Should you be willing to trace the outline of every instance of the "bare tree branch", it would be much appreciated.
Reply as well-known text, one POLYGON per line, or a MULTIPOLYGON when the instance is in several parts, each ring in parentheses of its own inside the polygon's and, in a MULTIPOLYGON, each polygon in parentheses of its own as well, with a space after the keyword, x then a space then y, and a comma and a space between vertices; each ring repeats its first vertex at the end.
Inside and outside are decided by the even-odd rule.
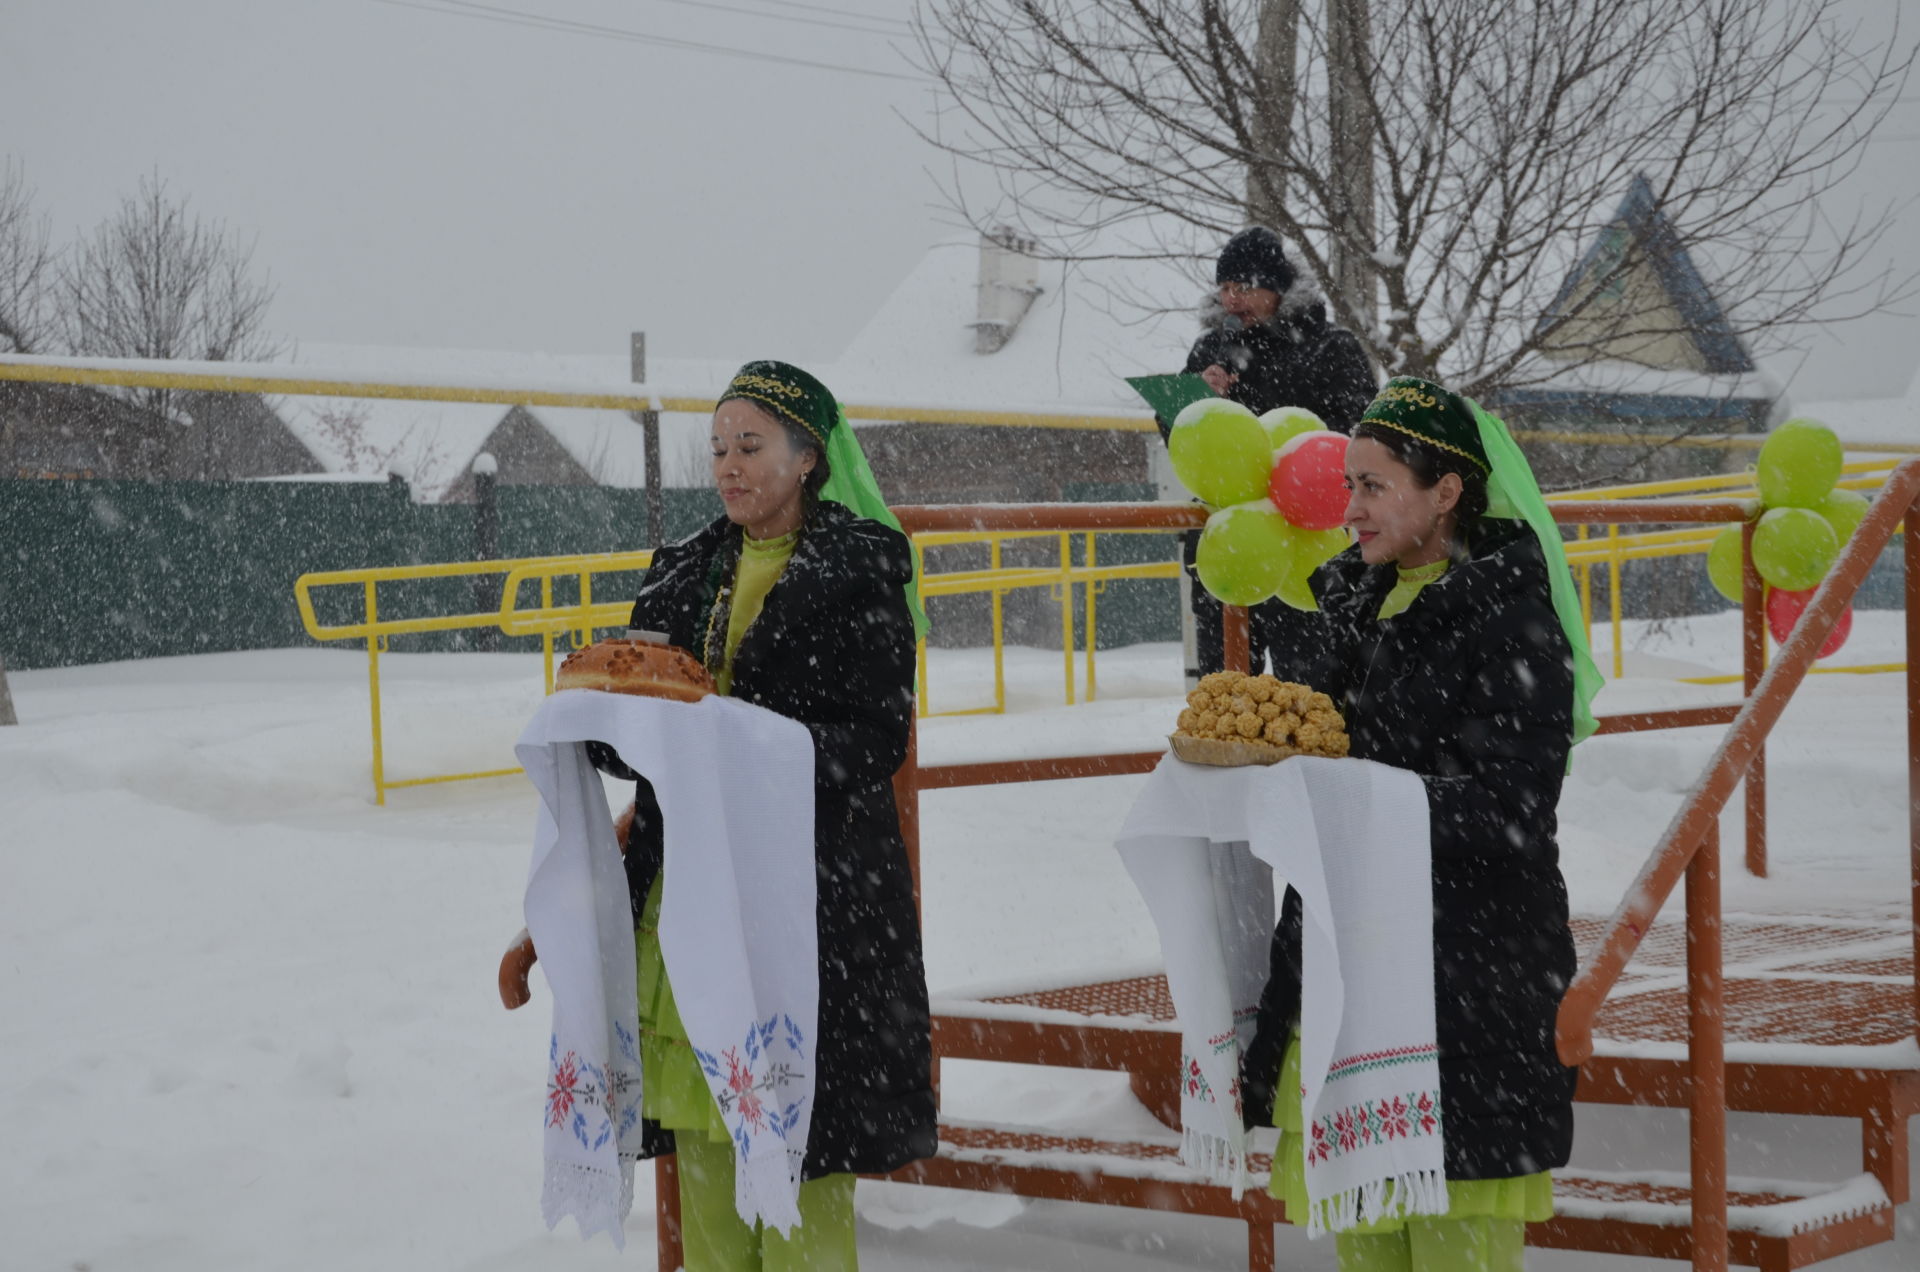
POLYGON ((1259 210, 1327 288, 1331 311, 1388 371, 1431 375, 1474 395, 1538 385, 1600 360, 1643 359, 1689 330, 1668 306, 1610 304, 1648 262, 1640 243, 1629 242, 1575 295, 1561 296, 1562 283, 1608 230, 1636 177, 1644 180, 1745 347, 1764 354, 1791 347, 1815 325, 1882 310, 1914 294, 1916 280, 1877 272, 1870 257, 1891 226, 1891 206, 1835 217, 1827 197, 1864 161, 1866 144, 1904 88, 1917 48, 1898 36, 1867 49, 1842 22, 1838 0, 1370 0, 1357 46, 1342 51, 1322 0, 921 0, 914 17, 919 61, 944 90, 928 140, 998 178, 999 205, 973 209, 954 192, 954 210, 975 229, 1012 222, 1064 259, 1161 259, 1196 265, 1259 210), (1371 182, 1340 171, 1353 152, 1335 125, 1369 139, 1371 182), (1359 64, 1338 122, 1330 89, 1339 55, 1359 64), (1282 43, 1298 60, 1274 65, 1282 43))
MULTIPOLYGON (((171 196, 158 174, 142 178, 135 195, 122 200, 120 208, 75 245, 59 270, 58 282, 67 347, 76 354, 152 359, 269 360, 284 348, 264 328, 265 313, 273 293, 270 283, 253 278, 252 246, 220 221, 208 221, 171 196)), ((149 471, 174 472, 173 453, 178 440, 176 390, 138 388, 130 393, 154 418, 155 436, 149 440, 149 471)))
POLYGON ((9 157, 0 167, 0 352, 40 353, 53 330, 51 295, 54 273, 54 260, 46 217, 35 213, 33 190, 26 184, 22 168, 9 157))

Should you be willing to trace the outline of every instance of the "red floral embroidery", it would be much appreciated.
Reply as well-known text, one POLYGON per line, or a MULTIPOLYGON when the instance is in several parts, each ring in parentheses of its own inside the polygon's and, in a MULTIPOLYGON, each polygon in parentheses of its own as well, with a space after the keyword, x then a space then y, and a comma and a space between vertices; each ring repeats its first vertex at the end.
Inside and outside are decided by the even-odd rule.
POLYGON ((1204 1099, 1210 1103, 1214 1101, 1214 1095, 1197 1059, 1189 1055, 1186 1060, 1185 1089, 1189 1098, 1204 1099))
POLYGON ((1428 1091, 1382 1099, 1377 1102, 1343 1108, 1312 1122, 1306 1154, 1309 1161, 1324 1161, 1371 1145, 1438 1134, 1440 1125, 1439 1104, 1434 1092, 1428 1091))
POLYGON ((550 1079, 547 1101, 548 1115, 546 1125, 552 1127, 561 1125, 581 1094, 579 1087, 579 1060, 575 1053, 569 1051, 555 1067, 550 1079))
POLYGON ((1417 1098, 1414 1108, 1418 1115, 1417 1123, 1420 1133, 1431 1134, 1437 1129, 1438 1121, 1436 1104, 1430 1092, 1422 1092, 1417 1098))
POLYGON ((730 1048, 723 1054, 728 1066, 727 1086, 730 1091, 743 1095, 750 1092, 754 1084, 750 1068, 741 1062, 735 1049, 730 1048))
POLYGON ((1409 1137, 1412 1132, 1408 1114, 1408 1106, 1404 1098, 1397 1096, 1389 1100, 1382 1099, 1376 1112, 1384 1135, 1390 1140, 1409 1137))

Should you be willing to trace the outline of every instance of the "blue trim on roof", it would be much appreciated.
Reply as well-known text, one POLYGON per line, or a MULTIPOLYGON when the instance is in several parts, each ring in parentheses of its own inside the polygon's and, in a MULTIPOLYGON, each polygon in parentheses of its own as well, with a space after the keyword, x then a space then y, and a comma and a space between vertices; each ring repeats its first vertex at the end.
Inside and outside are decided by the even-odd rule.
POLYGON ((1614 217, 1567 276, 1535 328, 1535 334, 1561 316, 1562 309, 1588 273, 1599 266, 1609 240, 1608 231, 1620 224, 1641 245, 1660 285, 1688 327, 1689 335, 1709 371, 1720 374, 1741 374, 1756 368, 1687 252, 1670 220, 1657 206, 1649 180, 1636 173, 1614 217))

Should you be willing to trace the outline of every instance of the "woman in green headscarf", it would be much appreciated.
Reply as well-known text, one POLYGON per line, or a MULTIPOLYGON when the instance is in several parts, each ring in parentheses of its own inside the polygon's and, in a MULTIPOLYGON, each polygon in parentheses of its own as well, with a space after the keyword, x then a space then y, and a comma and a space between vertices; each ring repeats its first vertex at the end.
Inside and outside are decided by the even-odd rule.
MULTIPOLYGON (((721 397, 711 423, 712 471, 726 514, 686 539, 658 550, 632 611, 631 627, 660 632, 704 661, 721 691, 804 723, 814 738, 819 1000, 814 1107, 800 1194, 801 1225, 787 1235, 747 1227, 735 1214, 732 1144, 680 1022, 657 935, 662 857, 661 813, 650 784, 639 779, 625 859, 637 930, 644 1115, 648 1154, 677 1153, 688 1270, 854 1269, 853 1177, 890 1171, 936 1151, 935 1107, 930 1078, 930 1024, 914 890, 890 782, 905 756, 912 719, 916 632, 920 625, 911 548, 889 511, 834 396, 809 373, 783 362, 761 361, 742 366, 721 397)), ((635 778, 606 748, 591 748, 596 763, 619 776, 635 778)), ((733 775, 739 799, 754 799, 752 773, 733 775)))
MULTIPOLYGON (((1556 807, 1571 747, 1595 727, 1589 705, 1600 680, 1590 661, 1561 539, 1523 456, 1500 421, 1437 383, 1402 376, 1389 381, 1355 427, 1346 457, 1347 523, 1356 544, 1318 570, 1310 582, 1321 611, 1317 637, 1293 667, 1276 670, 1332 696, 1347 718, 1352 754, 1420 774, 1429 801, 1434 909, 1434 967, 1449 1214, 1371 1224, 1335 1237, 1342 1272, 1520 1272, 1525 1224, 1552 1215, 1551 1169, 1568 1161, 1575 1071, 1560 1064, 1554 1043, 1554 1018, 1575 966, 1556 840, 1556 807)), ((1284 1131, 1273 1171, 1273 1192, 1301 1214, 1306 1204, 1299 1089, 1300 902, 1288 892, 1244 1080, 1250 1121, 1270 1120, 1284 1131)))

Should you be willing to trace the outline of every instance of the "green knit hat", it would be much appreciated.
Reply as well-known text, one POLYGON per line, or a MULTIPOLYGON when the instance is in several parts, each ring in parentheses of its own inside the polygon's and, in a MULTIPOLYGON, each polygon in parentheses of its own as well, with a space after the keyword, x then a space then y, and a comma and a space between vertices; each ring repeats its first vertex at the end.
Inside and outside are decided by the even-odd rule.
POLYGON ((1390 379, 1361 417, 1360 424, 1373 424, 1405 434, 1422 442, 1471 461, 1484 474, 1491 474, 1492 466, 1482 442, 1479 424, 1472 409, 1457 394, 1422 378, 1402 376, 1390 379))
POLYGON ((817 379, 798 367, 777 360, 760 360, 747 363, 739 369, 716 404, 737 398, 748 400, 806 431, 825 449, 841 418, 840 408, 832 393, 817 379))

